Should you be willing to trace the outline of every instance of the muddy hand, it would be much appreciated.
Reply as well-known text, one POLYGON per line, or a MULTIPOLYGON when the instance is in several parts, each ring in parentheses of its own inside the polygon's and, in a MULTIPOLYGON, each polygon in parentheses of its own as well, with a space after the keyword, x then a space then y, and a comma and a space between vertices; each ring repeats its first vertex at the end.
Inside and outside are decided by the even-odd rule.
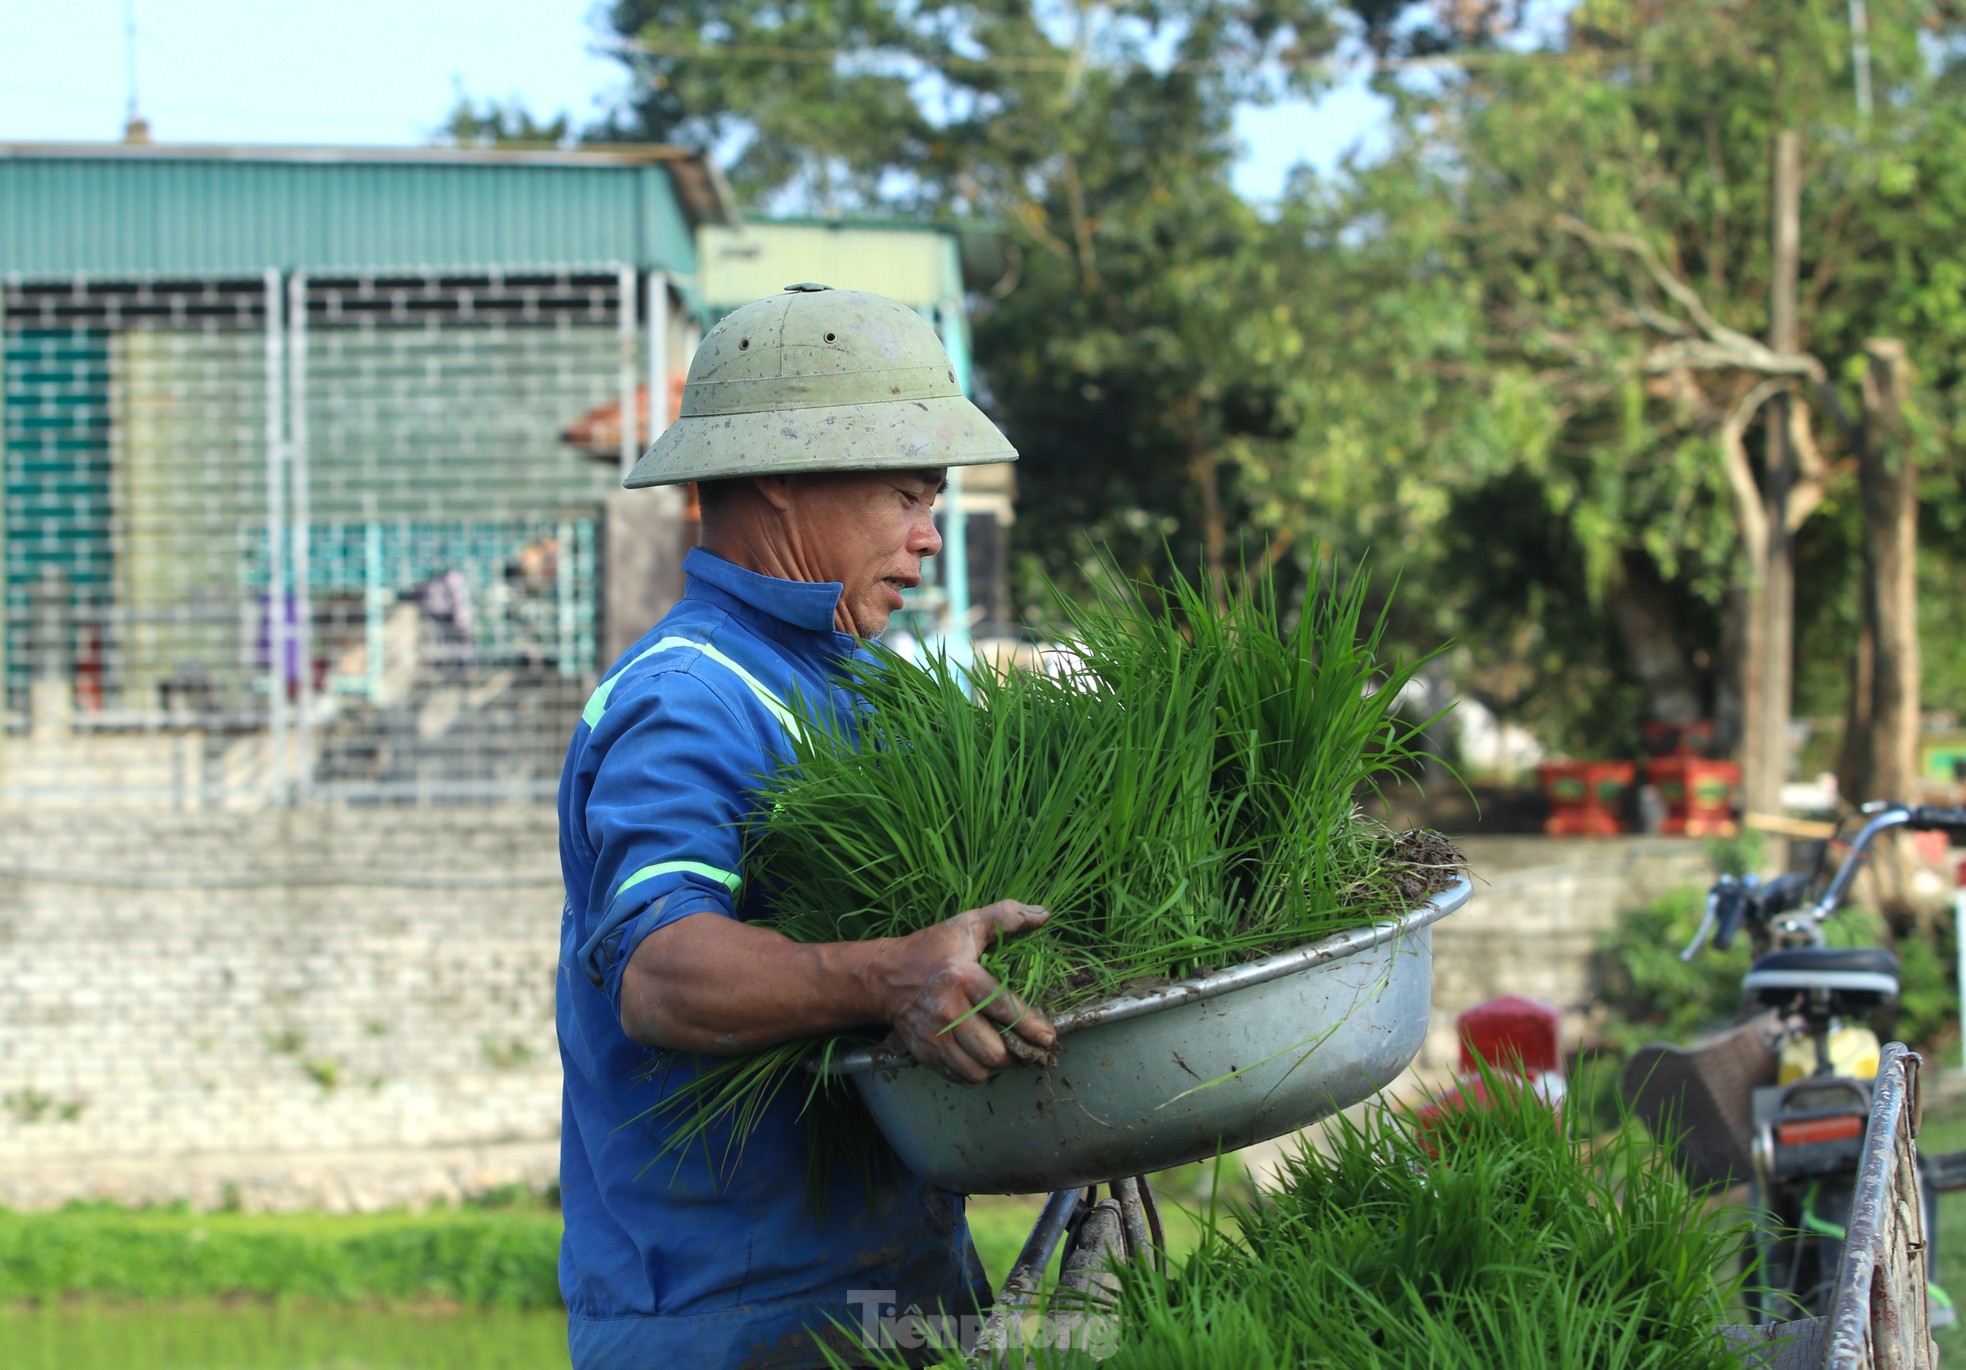
POLYGON ((917 1061, 951 1080, 978 1084, 1013 1060, 997 1027, 1008 1027, 1039 1053, 1054 1047, 1057 1035, 1047 1020, 998 983, 980 964, 980 956, 995 937, 1018 933, 1044 924, 1050 912, 1038 906, 1007 900, 963 913, 892 943, 883 962, 883 1001, 899 1042, 917 1061))

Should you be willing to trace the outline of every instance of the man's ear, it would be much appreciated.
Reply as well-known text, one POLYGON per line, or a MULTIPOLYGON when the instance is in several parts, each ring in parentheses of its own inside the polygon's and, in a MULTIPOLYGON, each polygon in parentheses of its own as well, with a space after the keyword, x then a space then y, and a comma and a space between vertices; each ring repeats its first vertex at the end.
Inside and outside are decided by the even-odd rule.
POLYGON ((791 481, 789 476, 782 474, 753 477, 753 484, 765 501, 776 511, 782 514, 789 511, 793 501, 791 481))

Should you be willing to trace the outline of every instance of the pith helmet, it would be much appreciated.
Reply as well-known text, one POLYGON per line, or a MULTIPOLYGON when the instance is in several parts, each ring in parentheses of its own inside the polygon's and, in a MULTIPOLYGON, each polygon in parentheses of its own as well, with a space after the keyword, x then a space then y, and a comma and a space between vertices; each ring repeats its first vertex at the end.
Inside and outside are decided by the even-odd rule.
POLYGON ((952 364, 933 328, 910 308, 876 294, 801 285, 733 311, 704 337, 690 365, 677 421, 659 436, 622 483, 629 488, 773 473, 932 468, 1016 460, 1016 451, 960 390, 952 364))

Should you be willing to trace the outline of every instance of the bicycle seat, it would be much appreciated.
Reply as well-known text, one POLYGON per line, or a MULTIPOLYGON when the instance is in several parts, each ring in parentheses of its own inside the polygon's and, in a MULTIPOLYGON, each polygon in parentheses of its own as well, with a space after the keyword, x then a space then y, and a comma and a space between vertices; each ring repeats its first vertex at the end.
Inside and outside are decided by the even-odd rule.
POLYGON ((1761 1002, 1773 1003, 1791 999, 1798 992, 1820 990, 1855 1003, 1874 1003, 1897 996, 1899 989, 1899 962, 1892 952, 1877 948, 1831 948, 1801 947, 1772 952, 1755 960, 1742 982, 1744 993, 1761 1002))

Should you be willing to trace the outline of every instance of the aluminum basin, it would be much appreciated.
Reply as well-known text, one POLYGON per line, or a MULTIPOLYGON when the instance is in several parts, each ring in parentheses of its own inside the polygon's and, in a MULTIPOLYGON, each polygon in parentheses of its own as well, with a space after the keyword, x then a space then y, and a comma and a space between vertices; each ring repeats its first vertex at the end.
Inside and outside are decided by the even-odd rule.
POLYGON ((1431 924, 1466 903, 1471 885, 1464 879, 1405 914, 1215 974, 1119 998, 1060 1016, 1058 1064, 1047 1068, 1011 1067, 978 1086, 957 1085, 906 1059, 863 1049, 838 1058, 831 1072, 852 1076, 873 1116, 900 1158, 919 1175, 958 1193, 1034 1193, 1112 1180, 1199 1160, 1295 1130, 1374 1094, 1394 1079, 1415 1056, 1427 1032, 1432 990, 1431 924))

